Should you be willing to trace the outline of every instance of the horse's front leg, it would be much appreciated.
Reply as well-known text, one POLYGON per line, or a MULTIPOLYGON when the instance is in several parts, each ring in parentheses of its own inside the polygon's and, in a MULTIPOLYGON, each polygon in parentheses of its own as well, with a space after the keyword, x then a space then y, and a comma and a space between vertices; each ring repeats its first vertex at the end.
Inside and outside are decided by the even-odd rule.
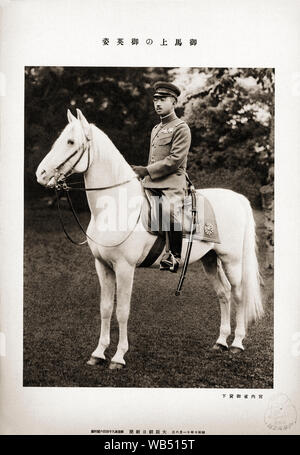
POLYGON ((101 320, 101 327, 100 336, 97 348, 93 352, 90 359, 87 363, 90 365, 96 365, 105 362, 105 356, 104 352, 110 343, 110 324, 114 305, 115 285, 116 280, 115 277, 115 272, 109 267, 96 259, 95 264, 101 288, 100 308, 101 320))
POLYGON ((126 261, 116 264, 117 297, 117 303, 116 314, 119 327, 119 340, 116 353, 111 360, 109 369, 121 369, 125 364, 124 356, 128 350, 128 346, 127 327, 130 310, 130 304, 132 289, 135 267, 129 264, 126 261))

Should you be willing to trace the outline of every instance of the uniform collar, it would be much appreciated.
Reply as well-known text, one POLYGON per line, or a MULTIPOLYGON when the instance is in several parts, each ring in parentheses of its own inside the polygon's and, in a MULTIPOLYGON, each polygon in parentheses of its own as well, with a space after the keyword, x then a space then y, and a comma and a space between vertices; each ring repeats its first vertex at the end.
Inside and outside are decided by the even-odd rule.
POLYGON ((172 113, 168 115, 163 117, 162 119, 161 117, 161 124, 164 125, 176 119, 177 119, 177 117, 175 113, 176 112, 172 112, 172 113))

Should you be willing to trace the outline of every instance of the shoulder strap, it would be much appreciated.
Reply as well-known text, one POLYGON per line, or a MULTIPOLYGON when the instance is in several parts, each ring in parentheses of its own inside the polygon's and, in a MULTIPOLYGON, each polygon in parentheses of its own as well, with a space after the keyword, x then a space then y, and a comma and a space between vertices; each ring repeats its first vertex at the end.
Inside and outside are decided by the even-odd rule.
POLYGON ((181 124, 187 123, 186 122, 180 119, 179 119, 175 122, 174 127, 175 128, 177 127, 181 124))

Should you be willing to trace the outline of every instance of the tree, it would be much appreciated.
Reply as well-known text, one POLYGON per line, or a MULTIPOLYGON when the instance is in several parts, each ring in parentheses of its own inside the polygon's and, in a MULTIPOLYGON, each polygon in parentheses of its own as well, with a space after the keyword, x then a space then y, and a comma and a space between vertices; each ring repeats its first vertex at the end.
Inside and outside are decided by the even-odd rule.
POLYGON ((191 68, 187 69, 175 69, 171 71, 174 81, 184 86, 182 105, 184 116, 191 128, 193 138, 190 162, 190 171, 195 179, 203 170, 207 173, 228 170, 233 175, 241 176, 241 172, 246 169, 251 181, 256 180, 257 184, 261 186, 272 180, 274 160, 274 71, 270 69, 239 69, 221 68, 213 69, 191 68))
POLYGON ((166 78, 168 69, 101 67, 26 67, 25 72, 25 180, 26 196, 36 193, 40 188, 35 182, 35 170, 38 164, 49 150, 58 134, 67 123, 66 112, 69 107, 75 113, 76 108, 80 108, 89 121, 102 129, 111 139, 130 164, 146 164, 149 150, 149 140, 151 129, 158 122, 152 106, 151 88, 153 81, 157 78, 166 78))
POLYGON ((188 68, 61 67, 27 67, 25 71, 25 187, 27 196, 42 189, 35 183, 35 169, 50 148, 59 133, 66 124, 66 112, 69 107, 75 113, 76 108, 80 108, 89 121, 102 129, 111 139, 130 164, 147 164, 150 132, 158 120, 154 112, 152 102, 152 86, 154 81, 162 79, 176 82, 182 89, 181 103, 178 108, 178 114, 186 119, 192 130, 192 145, 189 157, 189 172, 194 182, 200 187, 207 185, 228 187, 242 190, 247 197, 253 191, 256 198, 259 193, 258 188, 272 180, 272 169, 274 158, 273 124, 274 114, 274 72, 270 69, 188 68))

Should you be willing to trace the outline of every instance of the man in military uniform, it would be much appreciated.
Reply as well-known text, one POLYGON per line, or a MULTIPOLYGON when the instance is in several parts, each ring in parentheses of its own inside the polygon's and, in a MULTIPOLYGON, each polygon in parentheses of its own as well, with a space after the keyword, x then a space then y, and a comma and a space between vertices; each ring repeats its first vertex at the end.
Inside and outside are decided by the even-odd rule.
POLYGON ((180 89, 173 84, 166 82, 158 82, 154 84, 154 93, 153 98, 155 111, 160 117, 161 122, 154 127, 151 134, 149 159, 147 166, 133 166, 134 170, 139 177, 143 178, 143 185, 162 198, 163 217, 169 216, 170 218, 168 237, 170 250, 163 256, 160 266, 161 270, 169 270, 173 272, 177 271, 181 256, 182 242, 181 217, 181 210, 184 198, 187 188, 187 176, 186 172, 187 158, 191 142, 191 135, 190 130, 187 124, 176 116, 175 109, 177 102, 177 98, 180 94, 180 89), (176 214, 178 207, 180 214, 176 214))

